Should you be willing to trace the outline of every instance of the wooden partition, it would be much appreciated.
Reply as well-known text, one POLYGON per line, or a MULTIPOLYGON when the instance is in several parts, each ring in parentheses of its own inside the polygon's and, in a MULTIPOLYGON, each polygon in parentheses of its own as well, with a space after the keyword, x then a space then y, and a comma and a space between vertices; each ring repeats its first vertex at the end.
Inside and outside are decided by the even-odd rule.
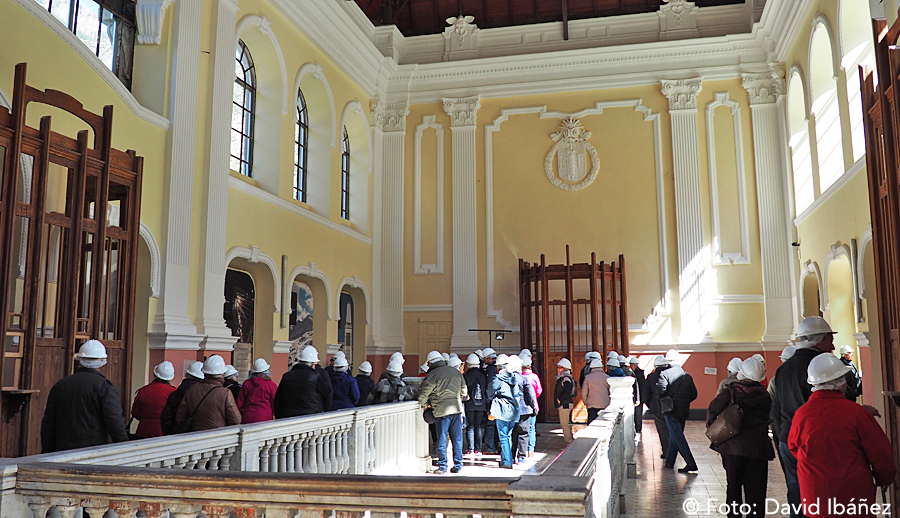
POLYGON ((26 64, 17 64, 11 112, 0 108, 0 162, 3 168, 0 183, 0 292, 0 310, 4 316, 4 343, 0 353, 2 380, 2 416, 0 423, 0 456, 13 457, 40 452, 40 423, 51 386, 74 370, 73 356, 80 344, 91 338, 102 340, 108 350, 108 364, 99 370, 121 390, 125 416, 129 407, 135 278, 139 221, 142 160, 134 151, 121 152, 111 148, 112 106, 105 106, 101 116, 88 111, 73 97, 55 90, 38 90, 26 84, 26 64), (76 116, 87 125, 74 139, 51 130, 51 116, 42 117, 39 130, 26 126, 26 109, 30 103, 49 105, 76 116))
MULTIPOLYGON (((534 355, 534 369, 549 385, 556 375, 556 365, 561 358, 568 358, 572 364, 572 372, 577 384, 581 370, 585 364, 585 354, 590 351, 599 351, 605 360, 607 352, 613 350, 628 356, 629 346, 625 266, 625 257, 619 254, 618 263, 597 262, 595 253, 591 253, 591 262, 571 264, 568 244, 566 250, 566 264, 547 265, 543 253, 539 264, 532 264, 519 259, 520 301, 520 329, 522 346, 531 349, 534 355)), ((541 414, 544 420, 558 421, 558 414, 553 404, 553 388, 548 385, 540 399, 541 414)), ((586 421, 586 409, 579 403, 572 419, 586 421)))

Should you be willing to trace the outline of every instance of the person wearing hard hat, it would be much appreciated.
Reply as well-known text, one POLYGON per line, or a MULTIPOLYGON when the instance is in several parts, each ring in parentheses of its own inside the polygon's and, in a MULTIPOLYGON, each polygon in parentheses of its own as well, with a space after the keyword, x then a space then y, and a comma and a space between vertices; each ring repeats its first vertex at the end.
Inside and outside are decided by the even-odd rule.
POLYGON ((194 361, 185 369, 182 381, 178 388, 169 394, 167 400, 160 417, 161 428, 164 435, 174 434, 175 415, 180 404, 186 394, 193 386, 201 381, 204 377, 202 370, 204 362, 194 361))
POLYGON ((163 435, 160 419, 163 409, 170 394, 177 389, 170 384, 175 375, 174 365, 168 361, 164 361, 153 368, 154 380, 137 391, 132 406, 131 412, 132 418, 137 419, 139 423, 134 436, 141 439, 146 438, 159 437, 163 435))
POLYGON ((333 391, 328 374, 322 369, 316 369, 319 359, 318 352, 315 347, 309 346, 301 351, 297 362, 290 371, 284 374, 276 392, 274 404, 274 412, 276 419, 321 413, 330 409, 333 397, 333 391))
POLYGON ((360 396, 359 388, 355 378, 348 372, 349 368, 349 363, 345 356, 339 356, 333 363, 333 371, 330 376, 333 392, 332 404, 330 408, 332 411, 350 408, 354 408, 359 400, 360 396))
POLYGON ((520 463, 524 461, 528 455, 531 417, 536 414, 536 397, 534 388, 529 380, 521 374, 523 362, 519 355, 509 356, 507 367, 515 378, 518 389, 517 402, 519 406, 519 418, 513 429, 513 446, 515 462, 520 463))
POLYGON ((684 434, 684 428, 689 412, 691 402, 697 398, 698 393, 692 377, 680 366, 680 355, 677 350, 671 349, 666 354, 666 359, 671 367, 661 373, 656 386, 660 400, 661 410, 665 419, 669 437, 669 447, 666 453, 665 468, 673 469, 679 452, 687 464, 677 471, 684 473, 697 471, 698 467, 696 463, 684 434))
POLYGON ((634 417, 635 433, 642 433, 643 408, 646 403, 644 396, 646 381, 646 377, 644 371, 639 366, 639 359, 634 356, 629 356, 628 361, 629 367, 635 378, 635 387, 637 392, 637 396, 635 400, 635 410, 634 417))
MULTIPOLYGON (((405 363, 405 359, 402 353, 398 351, 393 353, 390 358, 388 363, 396 361, 400 365, 402 370, 403 363, 405 363)), ((387 378, 389 374, 385 369, 379 377, 379 381, 387 378)))
POLYGON ((57 382, 49 392, 41 427, 42 453, 49 453, 106 444, 110 438, 115 442, 123 442, 128 440, 124 418, 118 389, 97 370, 107 364, 107 355, 105 346, 97 340, 89 340, 82 345, 75 357, 79 363, 74 373, 57 382))
MULTIPOLYGON (((601 359, 593 359, 590 365, 591 371, 585 378, 584 384, 582 386, 582 398, 584 403, 588 410, 587 424, 590 425, 593 420, 598 416, 600 411, 606 408, 610 402, 610 387, 608 381, 610 376, 603 370, 603 363, 601 359)), ((617 359, 615 360, 609 360, 618 363, 617 359)))
MULTIPOLYGON (((757 353, 752 356, 756 358, 765 366, 766 365, 766 361, 765 356, 759 353, 757 353)), ((768 388, 769 381, 768 376, 764 379, 764 380, 760 382, 764 387, 768 388)))
POLYGON ((663 371, 670 367, 664 356, 656 356, 653 363, 655 368, 647 377, 644 391, 641 399, 647 403, 648 410, 654 422, 655 427, 657 431, 662 450, 661 458, 664 459, 669 448, 668 429, 666 425, 663 413, 661 411, 659 397, 656 387, 660 376, 663 371))
POLYGON ((360 397, 357 406, 364 406, 368 405, 368 399, 375 385, 375 381, 371 378, 372 366, 370 362, 364 361, 358 368, 358 373, 355 378, 360 392, 360 397))
POLYGON ((379 404, 396 402, 401 401, 408 401, 414 399, 414 395, 413 390, 402 380, 403 370, 401 362, 397 360, 393 360, 388 363, 386 371, 388 375, 376 383, 368 399, 368 404, 379 404))
MULTIPOLYGON (((481 368, 485 375, 487 382, 486 387, 491 388, 493 377, 500 371, 507 360, 507 355, 503 354, 498 355, 492 348, 488 347, 483 350, 483 360, 481 368), (498 360, 503 363, 498 365, 498 360)), ((490 454, 500 454, 500 449, 497 443, 497 427, 492 423, 487 423, 485 429, 483 437, 483 453, 490 454)), ((489 395, 486 408, 489 412, 491 403, 489 395)))
POLYGON ((625 377, 626 375, 620 364, 618 358, 611 358, 607 360, 606 367, 606 374, 610 377, 625 377))
POLYGON ((274 420, 274 405, 277 386, 271 379, 269 375, 270 366, 264 358, 257 358, 250 370, 250 377, 242 385, 236 403, 242 417, 242 423, 247 424, 270 421, 274 420))
POLYGON ((733 403, 737 404, 742 414, 739 432, 728 440, 711 446, 713 450, 719 452, 727 475, 726 500, 730 510, 736 510, 729 516, 740 516, 738 509, 746 502, 752 511, 747 516, 764 516, 769 462, 775 458, 773 445, 768 436, 771 408, 771 398, 761 382, 765 377, 766 369, 764 363, 754 356, 741 362, 735 382, 727 386, 709 405, 707 413, 707 426, 711 425, 720 414, 733 403))
MULTIPOLYGON (((891 443, 871 412, 846 398, 848 367, 832 354, 821 354, 811 359, 807 371, 807 382, 811 387, 811 397, 794 413, 787 446, 797 461, 797 471, 801 500, 808 511, 813 510, 811 504, 819 502, 818 516, 836 516, 847 514, 875 516, 869 507, 875 503, 877 485, 885 488, 892 485, 897 472, 891 443), (840 509, 860 509, 864 510, 853 512, 834 512, 840 509)), ((806 512, 811 517, 817 513, 806 512)))
POLYGON ((578 386, 572 376, 571 369, 571 362, 566 358, 562 358, 557 365, 557 373, 554 391, 554 404, 558 411, 559 419, 565 441, 567 445, 573 441, 572 426, 570 419, 571 411, 574 407, 578 386))
POLYGON ((325 371, 331 376, 335 370, 335 365, 336 361, 340 358, 344 358, 346 361, 346 357, 344 351, 338 350, 329 360, 329 365, 325 367, 325 371))
POLYGON ((421 408, 431 408, 435 418, 435 426, 437 433, 437 444, 436 448, 438 465, 435 472, 441 474, 446 474, 448 469, 447 448, 448 434, 452 443, 453 457, 453 466, 449 471, 456 474, 461 470, 463 462, 462 425, 463 400, 468 396, 467 387, 463 376, 458 369, 451 367, 439 352, 431 350, 426 359, 430 369, 420 386, 418 399, 421 408))
POLYGON ((727 368, 728 376, 719 383, 717 394, 721 394, 728 386, 737 381, 737 376, 743 361, 738 357, 734 357, 728 362, 727 368))
POLYGON ((236 368, 232 364, 226 365, 226 370, 224 376, 223 386, 231 392, 235 400, 236 401, 241 389, 241 384, 236 379, 237 375, 239 374, 236 368))
POLYGON ((497 437, 500 453, 500 468, 509 469, 513 468, 514 456, 512 438, 513 429, 519 420, 519 387, 515 376, 509 366, 509 362, 505 355, 499 355, 497 363, 504 362, 504 367, 491 379, 488 391, 490 402, 489 419, 496 425, 497 437))
POLYGON ((457 356, 451 356, 448 361, 448 365, 453 368, 457 369, 461 374, 464 372, 463 367, 463 363, 461 359, 457 356))
POLYGON ((530 352, 527 348, 522 351, 529 353, 523 359, 522 370, 522 374, 531 384, 535 393, 534 408, 534 412, 530 418, 529 429, 528 456, 532 456, 535 450, 536 438, 536 424, 537 416, 540 410, 538 399, 543 392, 542 384, 539 376, 533 371, 533 360, 530 352))
MULTIPOLYGON (((821 316, 810 316, 801 322, 798 329, 794 355, 778 368, 775 375, 778 386, 773 396, 772 423, 773 434, 778 441, 778 447, 787 486, 787 499, 792 509, 799 509, 801 502, 800 488, 797 476, 797 460, 788 448, 788 439, 795 411, 808 401, 812 393, 807 377, 807 369, 814 358, 823 353, 831 353, 834 349, 833 341, 835 333, 827 322, 821 316)), ((792 511, 791 518, 804 515, 792 511)))
POLYGON ((585 354, 585 365, 582 369, 580 373, 579 380, 579 386, 583 386, 585 377, 591 372, 591 362, 596 359, 599 360, 603 358, 600 353, 596 351, 590 351, 585 354))
POLYGON ((487 378, 479 368, 481 359, 474 353, 467 356, 464 377, 469 397, 464 402, 466 420, 465 433, 466 442, 465 453, 471 455, 481 455, 483 446, 483 429, 485 425, 487 405, 487 378))
POLYGON ((848 345, 842 345, 840 351, 841 361, 850 368, 846 376, 847 380, 847 391, 844 393, 848 400, 855 401, 862 396, 863 392, 862 381, 861 376, 856 366, 852 363, 853 348, 848 345))
POLYGON ((488 347, 483 350, 483 364, 482 368, 489 383, 492 377, 498 373, 499 369, 496 362, 498 355, 494 349, 488 347))
POLYGON ((241 424, 241 416, 231 392, 223 386, 223 382, 226 366, 224 359, 218 355, 211 355, 203 364, 204 379, 192 387, 187 393, 178 408, 175 420, 177 430, 187 432, 214 429, 232 425, 241 424))

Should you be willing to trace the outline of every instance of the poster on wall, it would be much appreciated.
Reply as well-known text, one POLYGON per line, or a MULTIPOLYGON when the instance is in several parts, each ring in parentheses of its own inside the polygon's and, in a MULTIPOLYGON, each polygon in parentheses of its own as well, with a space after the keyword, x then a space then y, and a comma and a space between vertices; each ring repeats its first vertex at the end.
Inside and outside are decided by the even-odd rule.
POLYGON ((298 362, 299 354, 307 345, 313 345, 313 312, 314 308, 312 291, 307 284, 300 282, 294 282, 291 295, 291 313, 289 317, 289 339, 292 343, 289 351, 288 364, 289 369, 298 362))

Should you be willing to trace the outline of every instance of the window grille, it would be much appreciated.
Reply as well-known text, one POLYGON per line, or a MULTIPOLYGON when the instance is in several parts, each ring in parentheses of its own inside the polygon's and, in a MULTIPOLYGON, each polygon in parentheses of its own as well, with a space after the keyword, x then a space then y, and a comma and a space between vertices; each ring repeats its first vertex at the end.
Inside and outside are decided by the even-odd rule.
POLYGON ((298 200, 302 202, 307 202, 308 154, 309 126, 307 105, 301 89, 298 91, 296 106, 297 114, 297 119, 295 135, 295 171, 293 183, 294 195, 294 199, 298 200))
POLYGON ((341 179, 341 218, 349 220, 350 216, 350 148, 349 137, 345 126, 343 129, 341 170, 342 170, 341 179))

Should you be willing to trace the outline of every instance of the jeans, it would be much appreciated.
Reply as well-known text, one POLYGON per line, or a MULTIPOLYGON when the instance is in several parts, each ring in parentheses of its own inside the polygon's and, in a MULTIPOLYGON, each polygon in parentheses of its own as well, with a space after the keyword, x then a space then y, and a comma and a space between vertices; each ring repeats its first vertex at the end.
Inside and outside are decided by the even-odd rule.
POLYGON ((486 451, 495 452, 499 451, 496 438, 497 434, 497 428, 493 422, 487 420, 486 416, 484 422, 483 447, 482 451, 486 451))
POLYGON ((473 451, 482 452, 482 428, 484 424, 486 412, 482 410, 480 411, 466 411, 466 429, 467 451, 473 451))
POLYGON ((794 509, 800 509, 801 499, 801 495, 797 470, 797 460, 790 451, 787 443, 779 442, 778 446, 786 482, 787 488, 787 498, 790 505, 790 518, 806 518, 802 513, 796 513, 794 509))
POLYGON ((530 419, 529 438, 528 448, 528 452, 535 452, 536 434, 536 420, 537 416, 533 415, 530 419))
POLYGON ((681 454, 686 463, 686 467, 696 467, 696 463, 693 457, 689 446, 684 435, 685 419, 674 418, 666 414, 665 419, 669 435, 669 448, 666 454, 665 465, 668 467, 673 467, 679 453, 681 454))
POLYGON ((663 456, 665 455, 669 448, 669 442, 668 429, 664 418, 658 416, 654 414, 651 414, 658 434, 662 449, 663 456))
POLYGON ((530 429, 530 422, 531 418, 530 414, 525 416, 521 416, 518 423, 514 426, 513 433, 513 444, 516 445, 515 455, 520 459, 527 457, 530 429))
POLYGON ((759 518, 765 515, 765 504, 767 485, 768 461, 764 459, 752 458, 727 454, 721 454, 727 482, 726 499, 729 509, 728 518, 744 518, 737 511, 743 502, 750 506, 751 512, 747 514, 747 518, 759 518))
POLYGON ((435 425, 438 435, 437 446, 438 470, 446 472, 448 464, 447 459, 447 448, 448 434, 452 443, 454 468, 460 469, 463 464, 462 435, 462 414, 452 414, 444 417, 436 418, 435 425))
POLYGON ((513 463, 512 448, 512 431, 517 422, 513 421, 503 421, 499 419, 495 420, 498 439, 501 455, 500 468, 507 468, 512 467, 513 463))

